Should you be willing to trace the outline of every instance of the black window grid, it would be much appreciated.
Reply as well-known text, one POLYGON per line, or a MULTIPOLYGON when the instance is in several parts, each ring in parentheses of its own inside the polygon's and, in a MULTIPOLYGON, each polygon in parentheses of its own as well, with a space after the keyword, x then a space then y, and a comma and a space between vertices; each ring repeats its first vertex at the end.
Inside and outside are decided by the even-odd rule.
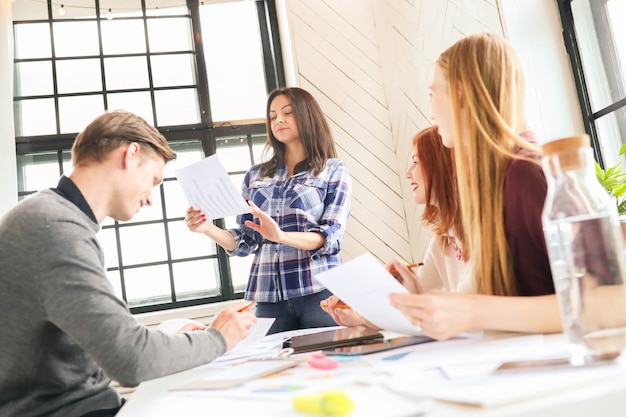
MULTIPOLYGON (((56 152, 60 176, 64 173, 63 163, 76 135, 60 133, 59 108, 59 98, 83 95, 101 94, 106 103, 107 93, 146 91, 150 93, 155 125, 171 144, 192 139, 200 141, 205 157, 214 154, 217 138, 235 135, 246 138, 250 159, 255 164, 252 145, 266 135, 266 126, 262 120, 223 122, 215 125, 211 119, 211 109, 208 91, 209 85, 206 75, 205 58, 201 42, 199 10, 200 1, 187 0, 189 14, 175 16, 189 18, 193 32, 194 50, 157 53, 151 53, 147 44, 146 53, 132 54, 102 54, 102 32, 98 31, 100 55, 56 58, 53 49, 51 58, 15 59, 14 63, 25 62, 95 58, 100 60, 103 90, 99 91, 63 94, 58 94, 56 73, 53 66, 54 93, 48 96, 26 96, 14 97, 14 101, 47 98, 53 98, 55 103, 57 135, 48 135, 16 137, 16 155, 36 154, 42 152, 56 152), (104 58, 138 56, 147 58, 149 68, 151 55, 194 53, 196 67, 197 84, 155 88, 149 71, 149 88, 140 89, 106 90, 104 58), (158 126, 154 95, 155 91, 181 88, 197 88, 201 119, 199 124, 171 126, 158 126)), ((165 190, 162 183, 155 192, 160 192, 163 218, 138 222, 104 224, 101 229, 114 229, 116 238, 118 265, 107 268, 107 272, 115 271, 120 273, 122 298, 127 301, 124 272, 131 269, 155 265, 167 265, 169 271, 171 295, 171 300, 155 299, 152 304, 144 303, 130 308, 134 314, 203 304, 241 298, 244 292, 233 288, 229 258, 222 248, 216 245, 216 254, 198 257, 172 259, 169 235, 169 224, 184 221, 184 216, 167 214, 165 190), (129 265, 124 265, 119 232, 126 227, 149 224, 163 224, 166 240, 167 260, 129 265), (212 294, 191 299, 177 300, 173 267, 177 262, 198 260, 211 259, 217 262, 219 270, 219 290, 212 294)), ((285 85, 282 65, 275 4, 273 0, 256 0, 258 13, 267 91, 285 85)), ((145 1, 142 0, 143 17, 129 17, 124 19, 143 19, 148 44, 147 20, 169 17, 164 15, 158 16, 146 16, 145 1)), ((52 21, 63 21, 53 17, 52 2, 48 1, 48 12, 52 46, 54 49, 52 21)), ((19 190, 18 195, 20 200, 38 190, 19 190)), ((95 0, 98 16, 89 20, 101 21, 99 0, 95 0)), ((216 219, 214 223, 224 228, 224 219, 216 219)), ((41 23, 41 21, 24 21, 16 24, 41 23)), ((175 178, 164 178, 164 182, 175 181, 175 178)), ((246 171, 228 173, 241 174, 246 171)))

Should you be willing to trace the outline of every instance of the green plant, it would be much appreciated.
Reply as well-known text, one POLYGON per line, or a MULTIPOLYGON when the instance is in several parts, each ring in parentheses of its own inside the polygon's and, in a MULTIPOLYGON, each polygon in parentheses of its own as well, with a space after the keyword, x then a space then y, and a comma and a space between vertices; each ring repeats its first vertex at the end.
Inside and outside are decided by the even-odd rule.
MULTIPOLYGON (((611 197, 615 199, 620 217, 626 215, 626 198, 623 197, 626 192, 626 174, 623 170, 621 161, 614 165, 603 170, 596 160, 595 165, 596 175, 599 181, 611 197)), ((619 156, 622 157, 626 152, 626 144, 623 144, 619 151, 619 156)))

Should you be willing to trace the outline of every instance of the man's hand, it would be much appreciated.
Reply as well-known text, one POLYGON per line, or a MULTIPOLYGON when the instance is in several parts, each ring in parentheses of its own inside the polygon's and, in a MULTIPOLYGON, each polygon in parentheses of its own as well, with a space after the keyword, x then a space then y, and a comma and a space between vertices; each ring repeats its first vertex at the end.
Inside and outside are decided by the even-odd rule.
POLYGON ((226 341, 227 347, 227 351, 233 348, 243 339, 248 336, 250 328, 256 323, 256 318, 249 308, 244 308, 250 303, 240 302, 221 311, 211 323, 209 327, 217 330, 221 332, 226 341))

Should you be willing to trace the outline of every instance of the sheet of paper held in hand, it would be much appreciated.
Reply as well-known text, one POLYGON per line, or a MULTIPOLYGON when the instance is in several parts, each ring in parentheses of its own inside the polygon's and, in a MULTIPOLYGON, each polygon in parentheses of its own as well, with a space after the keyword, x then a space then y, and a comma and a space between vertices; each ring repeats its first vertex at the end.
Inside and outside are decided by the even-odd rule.
POLYGON ((388 294, 393 293, 408 293, 407 289, 400 284, 370 253, 366 253, 339 266, 314 276, 318 280, 343 301, 368 320, 383 329, 407 335, 421 335, 421 328, 414 325, 398 310, 390 304, 388 294))
POLYGON ((217 155, 213 155, 175 171, 176 177, 181 185, 190 205, 201 210, 209 220, 250 212, 250 208, 232 182, 217 155))

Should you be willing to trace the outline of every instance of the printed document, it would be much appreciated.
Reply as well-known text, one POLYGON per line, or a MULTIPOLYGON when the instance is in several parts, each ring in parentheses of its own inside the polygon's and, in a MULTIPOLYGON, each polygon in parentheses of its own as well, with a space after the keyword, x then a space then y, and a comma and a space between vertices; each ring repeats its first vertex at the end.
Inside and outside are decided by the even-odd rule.
POLYGON ((391 305, 388 297, 390 293, 408 293, 407 289, 400 284, 370 253, 366 253, 339 266, 314 276, 318 280, 343 301, 372 323, 385 330, 389 330, 406 335, 421 335, 421 328, 412 324, 401 312, 391 305))
POLYGON ((247 203, 233 184, 217 155, 212 155, 200 161, 179 169, 175 173, 178 181, 181 185, 190 205, 201 210, 207 216, 207 220, 211 220, 244 213, 249 213, 250 209, 247 203))

